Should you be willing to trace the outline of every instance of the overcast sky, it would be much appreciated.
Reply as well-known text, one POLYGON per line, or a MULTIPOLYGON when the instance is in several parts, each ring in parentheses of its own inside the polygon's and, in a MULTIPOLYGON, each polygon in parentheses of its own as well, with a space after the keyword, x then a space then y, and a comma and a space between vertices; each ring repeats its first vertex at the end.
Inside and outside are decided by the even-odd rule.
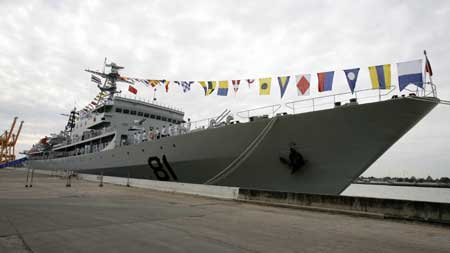
MULTIPOLYGON (((90 81, 90 74, 83 72, 85 68, 101 69, 104 57, 126 67, 121 73, 127 76, 153 79, 184 80, 224 80, 266 77, 312 73, 312 96, 318 96, 316 72, 336 70, 332 92, 348 91, 347 84, 342 69, 357 67, 361 68, 357 89, 370 88, 367 66, 389 63, 393 65, 392 85, 398 84, 395 63, 423 58, 422 49, 427 49, 434 73, 440 99, 450 99, 450 74, 448 70, 450 55, 450 1, 257 1, 94 1, 72 1, 0 0, 0 130, 6 129, 15 115, 26 122, 18 146, 19 150, 27 149, 41 137, 63 129, 67 119, 59 114, 66 113, 75 106, 82 108, 96 95, 97 89, 90 81)), ((385 176, 450 176, 450 106, 439 105, 377 161, 364 175, 385 176)), ((236 95, 231 89, 227 98, 214 95, 205 97, 199 84, 194 84, 190 92, 185 94, 177 86, 171 86, 167 95, 161 88, 155 93, 159 103, 183 108, 188 118, 199 119, 216 115, 228 107, 235 113, 241 110, 273 104, 282 104, 299 98, 292 81, 282 100, 276 80, 272 80, 271 96, 259 96, 257 86, 249 88, 245 82, 236 95)), ((138 84, 138 98, 149 99, 153 96, 153 90, 138 84)), ((127 85, 121 85, 127 95, 127 85)))

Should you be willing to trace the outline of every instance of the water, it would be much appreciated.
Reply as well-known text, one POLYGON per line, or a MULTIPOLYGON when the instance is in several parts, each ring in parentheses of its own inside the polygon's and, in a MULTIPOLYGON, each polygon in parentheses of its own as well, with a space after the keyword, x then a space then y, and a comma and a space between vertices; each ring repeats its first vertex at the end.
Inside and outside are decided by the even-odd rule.
POLYGON ((369 197, 378 198, 395 199, 437 202, 450 203, 450 188, 441 188, 421 187, 399 186, 376 185, 360 184, 351 184, 341 195, 350 196, 369 197))

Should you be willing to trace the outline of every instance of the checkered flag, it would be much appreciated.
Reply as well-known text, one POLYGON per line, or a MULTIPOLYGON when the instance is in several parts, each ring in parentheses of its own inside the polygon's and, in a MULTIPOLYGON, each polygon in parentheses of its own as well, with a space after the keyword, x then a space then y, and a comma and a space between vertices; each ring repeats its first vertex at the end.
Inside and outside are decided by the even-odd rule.
POLYGON ((190 91, 190 86, 195 82, 193 81, 175 81, 175 83, 182 87, 184 93, 190 91))

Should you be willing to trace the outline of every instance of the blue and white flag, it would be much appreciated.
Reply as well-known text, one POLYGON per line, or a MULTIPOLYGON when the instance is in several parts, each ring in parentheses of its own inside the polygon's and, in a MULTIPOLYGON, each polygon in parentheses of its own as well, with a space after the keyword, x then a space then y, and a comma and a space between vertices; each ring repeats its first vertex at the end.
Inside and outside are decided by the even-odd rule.
POLYGON ((189 90, 190 92, 191 85, 195 82, 193 81, 175 81, 175 83, 182 87, 184 93, 188 92, 189 90))
POLYGON ((421 88, 423 88, 423 81, 422 64, 422 60, 420 59, 421 60, 416 60, 412 61, 397 63, 398 74, 399 86, 401 92, 407 85, 411 84, 415 85, 421 88))
POLYGON ((349 69, 343 70, 345 73, 348 84, 350 89, 353 95, 356 84, 356 83, 358 76, 358 75, 360 68, 356 68, 354 69, 349 69))

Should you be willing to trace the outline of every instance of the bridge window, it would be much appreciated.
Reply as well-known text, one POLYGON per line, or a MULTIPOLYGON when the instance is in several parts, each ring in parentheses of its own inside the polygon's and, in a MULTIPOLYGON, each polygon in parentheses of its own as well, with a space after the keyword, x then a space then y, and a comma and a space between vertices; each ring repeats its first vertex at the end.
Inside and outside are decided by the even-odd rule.
POLYGON ((143 116, 143 112, 137 112, 137 115, 142 117, 143 116))
POLYGON ((161 116, 157 115, 156 114, 156 119, 159 120, 161 120, 161 116))
POLYGON ((124 109, 123 112, 125 114, 129 114, 131 112, 127 109, 124 109))
POLYGON ((162 117, 162 118, 163 121, 167 121, 167 118, 166 117, 162 117))
POLYGON ((132 115, 136 115, 136 111, 133 110, 129 113, 132 115))
POLYGON ((150 117, 151 119, 155 119, 155 115, 151 114, 150 117))
POLYGON ((122 108, 116 108, 116 112, 119 113, 123 112, 122 111, 122 108))
POLYGON ((144 115, 143 116, 147 118, 149 118, 149 113, 144 113, 144 115))
POLYGON ((172 123, 170 122, 172 122, 172 119, 170 118, 168 118, 168 122, 172 123))

